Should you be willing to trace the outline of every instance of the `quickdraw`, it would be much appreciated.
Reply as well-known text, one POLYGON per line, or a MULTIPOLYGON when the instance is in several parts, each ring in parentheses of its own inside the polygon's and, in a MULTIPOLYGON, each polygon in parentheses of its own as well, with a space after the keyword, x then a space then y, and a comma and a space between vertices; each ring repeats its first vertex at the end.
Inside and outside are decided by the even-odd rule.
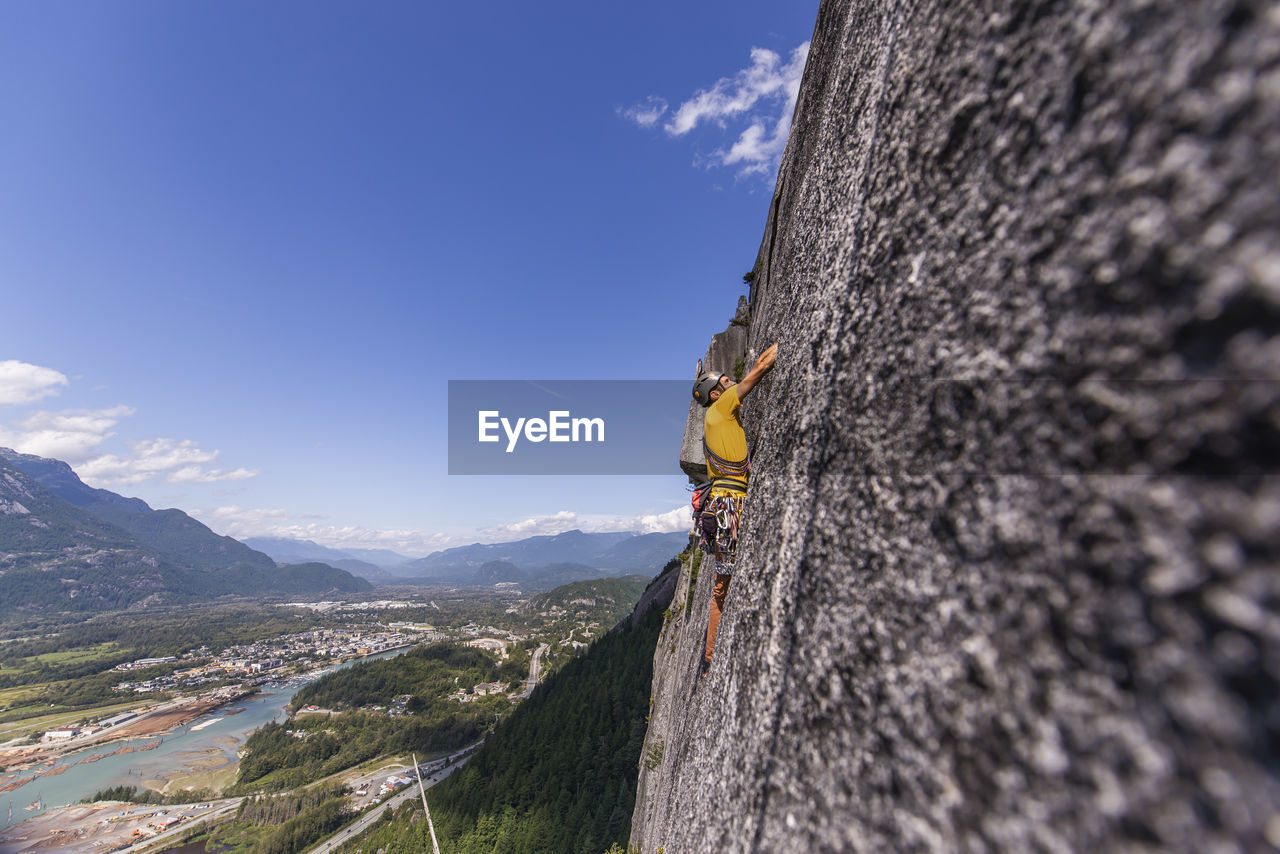
POLYGON ((728 478, 717 478, 695 487, 692 502, 696 527, 705 552, 714 557, 717 563, 717 572, 728 574, 735 558, 741 511, 746 488, 740 481, 728 478))
POLYGON ((735 562, 743 495, 721 495, 712 499, 708 508, 715 518, 715 534, 713 550, 718 566, 716 570, 726 575, 735 562))

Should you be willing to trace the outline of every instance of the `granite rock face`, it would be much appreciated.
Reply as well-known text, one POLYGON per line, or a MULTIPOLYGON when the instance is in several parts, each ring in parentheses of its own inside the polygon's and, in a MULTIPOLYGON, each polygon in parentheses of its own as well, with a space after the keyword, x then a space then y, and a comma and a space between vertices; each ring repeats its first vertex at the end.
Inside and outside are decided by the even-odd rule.
POLYGON ((750 296, 750 350, 781 342, 779 363, 743 407, 755 458, 740 555, 709 678, 696 679, 712 574, 682 571, 656 655, 653 708, 631 836, 642 852, 1259 850, 1280 844, 1280 571, 1280 15, 1276 3, 1134 0, 960 4, 823 0, 750 296))

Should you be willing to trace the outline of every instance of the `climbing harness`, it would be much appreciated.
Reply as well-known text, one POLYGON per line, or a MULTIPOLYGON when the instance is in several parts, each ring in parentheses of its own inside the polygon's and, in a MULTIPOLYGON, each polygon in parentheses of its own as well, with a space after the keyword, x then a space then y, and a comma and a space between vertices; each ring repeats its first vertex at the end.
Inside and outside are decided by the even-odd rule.
POLYGON ((730 574, 735 556, 742 502, 746 493, 746 487, 741 481, 730 478, 717 478, 694 487, 691 503, 704 551, 715 558, 717 573, 730 574))

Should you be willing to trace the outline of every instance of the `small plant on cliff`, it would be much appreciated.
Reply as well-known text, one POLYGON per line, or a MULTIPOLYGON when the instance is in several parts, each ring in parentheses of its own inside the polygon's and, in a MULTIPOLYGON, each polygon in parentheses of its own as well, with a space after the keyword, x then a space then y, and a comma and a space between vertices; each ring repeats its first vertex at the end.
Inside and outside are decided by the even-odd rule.
POLYGON ((664 755, 665 745, 664 740, 660 738, 657 741, 646 749, 642 762, 647 770, 652 771, 661 764, 664 755))

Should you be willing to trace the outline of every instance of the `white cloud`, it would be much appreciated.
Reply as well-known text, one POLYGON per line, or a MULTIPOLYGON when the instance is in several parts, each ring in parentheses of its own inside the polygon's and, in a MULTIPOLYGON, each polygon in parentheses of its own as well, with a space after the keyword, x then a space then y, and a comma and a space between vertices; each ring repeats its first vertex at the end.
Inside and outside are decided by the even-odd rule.
POLYGON ((14 360, 0 361, 0 405, 13 405, 31 403, 58 392, 58 386, 65 386, 69 383, 66 376, 55 370, 14 360))
POLYGON ((753 124, 743 132, 728 152, 717 152, 723 165, 743 164, 741 174, 760 173, 768 173, 785 148, 790 128, 790 112, 776 123, 772 134, 767 134, 765 126, 759 122, 753 124))
POLYGON ((633 516, 593 516, 580 519, 580 529, 589 532, 606 532, 629 531, 638 534, 676 532, 689 530, 692 524, 692 511, 688 503, 663 513, 644 513, 633 516))
POLYGON ((692 526, 692 508, 688 503, 662 514, 643 515, 637 518, 635 530, 639 533, 651 533, 682 532, 690 530, 692 526))
POLYGON ((553 535, 575 529, 591 532, 633 531, 637 534, 687 531, 691 524, 691 512, 687 504, 665 513, 642 514, 632 517, 606 516, 586 516, 565 510, 465 534, 396 529, 375 529, 352 525, 342 526, 297 516, 282 508, 243 508, 233 504, 209 509, 188 511, 217 532, 241 539, 253 537, 277 537, 298 540, 307 540, 332 548, 385 548, 413 557, 421 557, 438 550, 476 542, 504 542, 542 535, 553 535))
POLYGON ((634 516, 582 515, 571 511, 563 510, 553 514, 528 518, 512 524, 480 529, 483 541, 500 542, 542 535, 553 535, 576 529, 586 532, 607 532, 630 531, 638 534, 685 531, 692 526, 691 508, 687 504, 664 513, 653 513, 634 516))
POLYGON ((59 412, 37 411, 8 427, 0 427, 0 445, 11 447, 20 452, 58 459, 74 463, 84 460, 103 442, 114 434, 112 430, 120 419, 134 414, 135 409, 125 406, 119 406, 107 409, 91 411, 69 410, 59 412))
MULTIPOLYGON (((752 48, 750 65, 704 89, 699 90, 677 107, 663 127, 671 137, 683 136, 702 124, 712 124, 728 131, 734 124, 747 126, 738 132, 737 141, 726 150, 718 149, 707 159, 716 165, 739 167, 739 176, 770 173, 776 169, 787 139, 810 44, 805 42, 794 49, 786 63, 776 52, 763 48, 752 48)), ((666 111, 666 101, 651 95, 647 101, 621 113, 643 127, 653 126, 666 111), (655 113, 651 106, 661 103, 662 109, 655 113)))
POLYGON ((458 538, 443 533, 411 530, 381 530, 355 526, 340 526, 299 519, 283 509, 265 509, 243 508, 232 505, 206 510, 195 510, 190 513, 203 521, 216 531, 240 539, 252 537, 275 537, 310 541, 332 548, 386 548, 411 557, 424 556, 434 551, 462 543, 458 538))
MULTIPOLYGON (((34 411, 9 424, 0 424, 0 446, 10 447, 20 452, 65 461, 85 480, 99 486, 129 485, 163 476, 168 483, 205 483, 242 480, 256 476, 260 471, 241 467, 229 470, 205 466, 218 458, 220 452, 202 450, 195 441, 158 438, 134 441, 128 454, 102 453, 104 442, 116 435, 114 429, 122 419, 135 415, 136 410, 130 406, 121 405, 105 409, 91 410, 34 411)), ((60 372, 13 360, 0 361, 0 405, 29 403, 53 393, 70 381, 60 372)))
POLYGON ((178 483, 191 482, 204 483, 242 480, 254 477, 259 474, 261 470, 253 469, 239 468, 229 471, 219 469, 203 470, 196 466, 186 466, 169 474, 166 479, 169 483, 178 483))
POLYGON ((77 467, 77 473, 87 482, 91 481, 96 485, 125 485, 139 483, 162 475, 170 483, 211 482, 246 479, 257 475, 259 471, 240 468, 231 471, 205 468, 203 464, 214 462, 219 455, 219 451, 206 451, 200 448, 194 440, 176 440, 168 438, 157 438, 131 442, 132 454, 124 456, 109 454, 90 459, 77 467))
POLYGON ((534 517, 510 524, 480 529, 479 534, 495 542, 500 542, 525 538, 534 536, 558 534, 581 527, 578 514, 571 511, 563 510, 553 514, 534 517))
POLYGON ((666 112, 669 106, 666 100, 658 96, 650 95, 642 102, 627 108, 618 108, 619 114, 643 128, 650 128, 656 125, 658 121, 666 112))
POLYGON ((283 509, 249 509, 231 505, 203 511, 191 511, 195 514, 220 520, 232 524, 251 525, 264 524, 271 520, 283 519, 288 517, 288 512, 283 509))

